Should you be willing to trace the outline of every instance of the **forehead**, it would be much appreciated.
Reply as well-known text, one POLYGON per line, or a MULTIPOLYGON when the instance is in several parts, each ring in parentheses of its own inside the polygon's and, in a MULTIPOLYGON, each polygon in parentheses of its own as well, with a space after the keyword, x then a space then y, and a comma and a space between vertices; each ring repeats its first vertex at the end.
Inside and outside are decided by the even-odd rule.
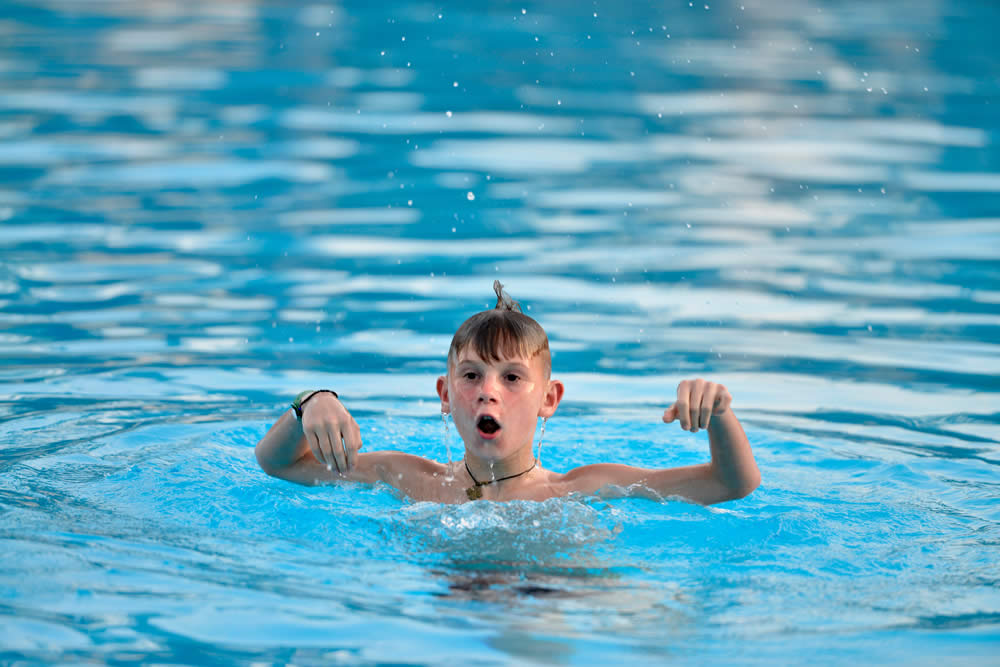
POLYGON ((455 355, 454 364, 458 365, 465 362, 489 365, 518 364, 530 367, 536 366, 541 364, 540 355, 536 354, 530 358, 522 355, 507 356, 498 352, 498 361, 485 360, 476 352, 473 345, 467 345, 463 348, 455 355))

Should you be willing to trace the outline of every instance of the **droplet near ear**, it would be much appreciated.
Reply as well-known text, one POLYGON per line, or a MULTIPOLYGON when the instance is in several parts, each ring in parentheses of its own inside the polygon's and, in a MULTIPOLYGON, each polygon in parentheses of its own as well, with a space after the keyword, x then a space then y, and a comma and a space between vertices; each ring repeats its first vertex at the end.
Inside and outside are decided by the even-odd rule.
POLYGON ((539 436, 537 447, 538 447, 537 454, 535 458, 536 464, 540 465, 540 456, 545 432, 545 428, 547 421, 548 417, 542 417, 541 430, 539 436))
POLYGON ((449 475, 452 461, 450 446, 450 433, 448 423, 449 413, 442 410, 441 416, 443 431, 443 436, 447 456, 449 475))

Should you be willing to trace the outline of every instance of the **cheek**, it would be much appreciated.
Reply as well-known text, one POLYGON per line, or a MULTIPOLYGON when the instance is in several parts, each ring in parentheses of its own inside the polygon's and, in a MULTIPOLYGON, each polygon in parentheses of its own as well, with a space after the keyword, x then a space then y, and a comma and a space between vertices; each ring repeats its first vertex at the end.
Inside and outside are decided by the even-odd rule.
POLYGON ((464 386, 455 387, 452 393, 452 403, 453 407, 460 407, 474 405, 478 397, 476 389, 474 387, 464 386))
POLYGON ((474 385, 468 384, 463 384, 456 388, 456 395, 460 397, 463 400, 467 401, 477 396, 477 389, 474 385))

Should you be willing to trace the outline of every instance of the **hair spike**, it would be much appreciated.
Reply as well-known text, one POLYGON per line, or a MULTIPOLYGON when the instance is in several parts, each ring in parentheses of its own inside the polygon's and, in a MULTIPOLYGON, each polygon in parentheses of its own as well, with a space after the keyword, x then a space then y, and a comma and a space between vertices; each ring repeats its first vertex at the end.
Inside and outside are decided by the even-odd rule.
POLYGON ((470 349, 483 360, 495 362, 504 358, 523 357, 531 360, 540 355, 546 379, 551 373, 551 355, 548 338, 543 328, 532 318, 521 311, 520 304, 512 299, 503 289, 503 285, 497 280, 493 286, 498 298, 495 308, 478 312, 464 321, 453 336, 448 354, 448 368, 450 373, 464 350, 470 349))
POLYGON ((498 279, 493 282, 493 288, 497 296, 497 302, 494 309, 503 311, 522 312, 519 302, 514 300, 503 290, 503 286, 498 279))

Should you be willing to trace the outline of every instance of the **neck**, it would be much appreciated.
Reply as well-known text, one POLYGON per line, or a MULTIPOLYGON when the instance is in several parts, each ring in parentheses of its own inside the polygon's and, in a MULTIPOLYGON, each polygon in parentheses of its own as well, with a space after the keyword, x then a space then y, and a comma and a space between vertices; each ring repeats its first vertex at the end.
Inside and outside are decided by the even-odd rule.
MULTIPOLYGON (((479 458, 467 450, 465 454, 465 462, 477 482, 485 483, 526 472, 535 464, 532 448, 528 447, 505 459, 493 461, 491 469, 490 459, 479 458)), ((516 478, 498 483, 503 485, 520 480, 530 475, 525 474, 516 478)))

